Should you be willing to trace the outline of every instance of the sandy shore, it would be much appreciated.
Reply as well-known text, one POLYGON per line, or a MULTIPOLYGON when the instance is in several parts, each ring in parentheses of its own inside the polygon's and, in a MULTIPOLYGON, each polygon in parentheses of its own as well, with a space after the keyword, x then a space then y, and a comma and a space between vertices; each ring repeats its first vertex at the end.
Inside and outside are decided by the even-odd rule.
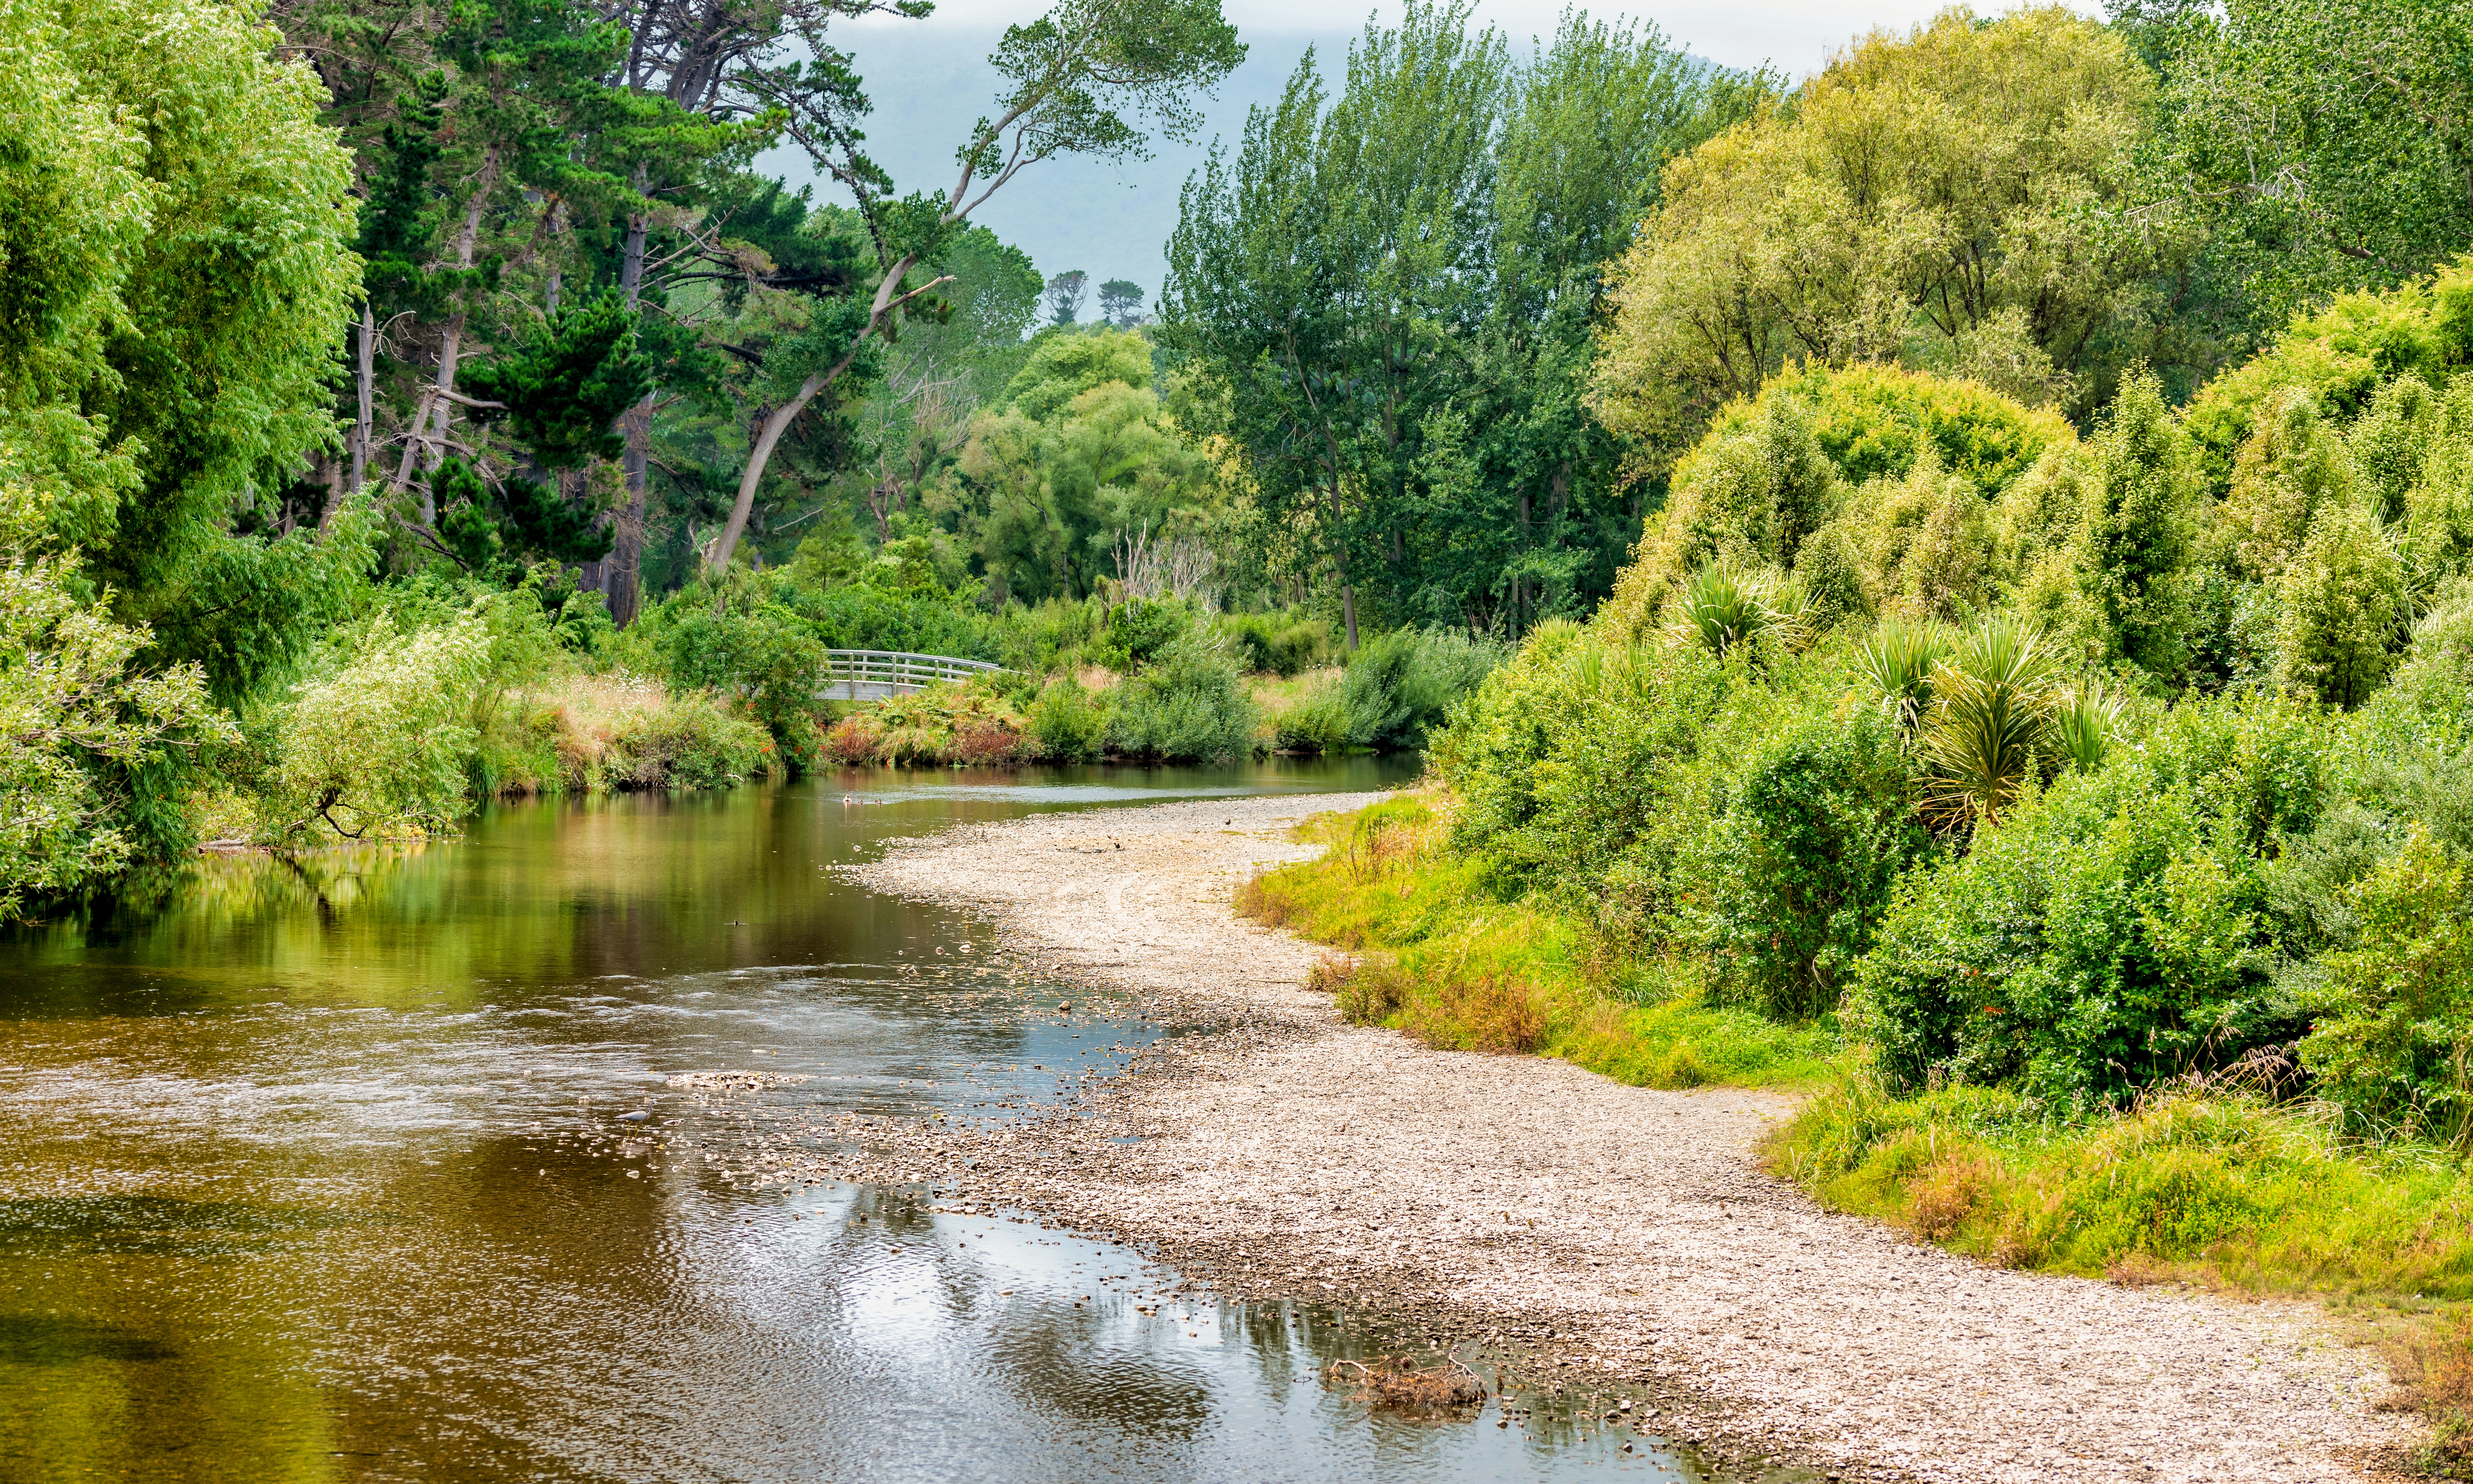
POLYGON ((1795 1466, 1789 1476, 1972 1481, 2328 1481, 2371 1477, 2418 1434, 2412 1421, 2370 1409, 2388 1383, 2376 1355, 2344 1346, 2314 1304, 2237 1302, 1991 1269, 1864 1221, 1830 1215, 1759 1169, 1753 1151, 1788 1101, 1741 1089, 1670 1092, 1626 1088, 1553 1060, 1432 1052, 1386 1031, 1347 1026, 1299 985, 1317 949, 1232 917, 1231 890, 1256 868, 1308 854, 1285 831, 1308 812, 1368 802, 1366 796, 1203 802, 971 826, 912 844, 858 872, 877 888, 970 907, 995 919, 1014 955, 1069 977, 1133 993, 1159 1017, 1209 1030, 1165 1041, 1061 1114, 990 1132, 912 1132, 877 1156, 876 1178, 961 1178, 977 1201, 1028 1205, 1086 1230, 1118 1233, 1233 1293, 1360 1295, 1395 1306, 1443 1339, 1476 1340, 1551 1377, 1619 1381, 1656 1400, 1643 1429, 1708 1443, 1719 1455, 1795 1466))

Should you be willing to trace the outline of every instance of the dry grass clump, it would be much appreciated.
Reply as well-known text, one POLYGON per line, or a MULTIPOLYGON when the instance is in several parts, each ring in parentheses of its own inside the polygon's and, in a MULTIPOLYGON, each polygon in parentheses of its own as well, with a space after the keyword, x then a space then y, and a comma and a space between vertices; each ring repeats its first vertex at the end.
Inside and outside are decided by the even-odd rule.
POLYGON ((1955 1235, 1974 1214, 1984 1193, 1999 1183, 2000 1171, 1988 1158, 1961 1156, 1940 1160, 1909 1185, 1911 1197, 1910 1221, 1918 1233, 1935 1244, 1955 1235))
POLYGON ((1478 1404, 1486 1395, 1482 1382, 1469 1367, 1453 1359, 1438 1370, 1413 1367, 1403 1357, 1378 1357, 1370 1363, 1345 1359, 1333 1362, 1329 1374, 1334 1381, 1341 1379, 1344 1369, 1354 1373, 1354 1383, 1360 1395, 1377 1406, 1405 1411, 1435 1411, 1478 1404))
MULTIPOLYGON (((1236 913, 1274 928, 1283 928, 1289 924, 1299 910, 1298 900, 1289 893, 1276 889, 1271 879, 1259 872, 1237 889, 1234 904, 1236 913)), ((1309 988, 1319 987, 1309 976, 1309 988)), ((1314 972, 1321 972, 1323 965, 1318 964, 1314 972)))
POLYGON ((2396 1388, 2377 1404, 2381 1410, 2420 1413, 2432 1424, 2432 1438, 2416 1462, 2429 1472, 2447 1479, 2473 1479, 2473 1312, 2459 1312, 2451 1320, 2433 1315, 2384 1344, 2396 1388))
POLYGON ((1425 987, 1425 992, 1413 996, 1403 1018, 1402 1027, 1430 1046, 1496 1054, 1523 1054, 1536 1051, 1544 1041, 1549 1024, 1535 990, 1525 978, 1506 972, 1482 970, 1446 975, 1425 987))

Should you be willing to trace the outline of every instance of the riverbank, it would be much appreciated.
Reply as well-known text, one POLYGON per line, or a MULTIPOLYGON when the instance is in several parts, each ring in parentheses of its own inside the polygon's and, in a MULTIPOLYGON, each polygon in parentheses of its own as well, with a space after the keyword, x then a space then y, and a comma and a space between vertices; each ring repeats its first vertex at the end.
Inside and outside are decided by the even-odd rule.
POLYGON ((1259 868, 1309 853, 1286 834, 1308 813, 1371 802, 1326 796, 1194 802, 968 827, 900 848, 858 874, 876 888, 975 908, 996 919, 1013 951, 1039 969, 1135 993, 1154 1017, 1205 1029, 1165 1041, 1054 1115, 987 1130, 908 1131, 872 1160, 865 1178, 958 1180, 975 1202, 1030 1205, 1082 1229, 1117 1233, 1233 1294, 1338 1294, 1425 1318, 1438 1338, 1490 1342, 1512 1366, 1581 1382, 1627 1385, 1658 1409, 1643 1429, 1854 1478, 2321 1481, 2372 1477, 2415 1438, 2414 1424, 2372 1409, 2389 1381, 2377 1356, 2346 1346, 2315 1304, 2219 1299, 1992 1269, 1868 1222, 1828 1214, 1759 1167, 1754 1150, 1793 1103, 1780 1094, 1734 1089, 1666 1091, 1621 1086, 1557 1060, 1427 1050, 1387 1030, 1347 1026, 1304 982, 1317 950, 1233 917, 1229 898, 1259 868))

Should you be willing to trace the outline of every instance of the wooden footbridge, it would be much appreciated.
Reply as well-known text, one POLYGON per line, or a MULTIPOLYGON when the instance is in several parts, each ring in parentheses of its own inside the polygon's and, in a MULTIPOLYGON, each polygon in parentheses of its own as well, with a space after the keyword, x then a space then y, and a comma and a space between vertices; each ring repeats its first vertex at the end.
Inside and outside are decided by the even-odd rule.
POLYGON ((944 656, 867 650, 828 650, 826 679, 817 695, 822 700, 864 702, 912 693, 933 683, 967 680, 974 675, 1001 670, 997 664, 944 656))

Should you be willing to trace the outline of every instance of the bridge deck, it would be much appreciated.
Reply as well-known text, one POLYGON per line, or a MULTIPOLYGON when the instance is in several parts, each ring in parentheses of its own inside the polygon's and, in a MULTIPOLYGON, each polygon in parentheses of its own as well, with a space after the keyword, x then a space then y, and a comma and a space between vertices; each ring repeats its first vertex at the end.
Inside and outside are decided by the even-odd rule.
POLYGON ((864 650, 829 650, 826 680, 817 692, 819 700, 873 701, 915 692, 936 682, 967 680, 976 674, 999 671, 1002 667, 990 662, 917 653, 864 650))

